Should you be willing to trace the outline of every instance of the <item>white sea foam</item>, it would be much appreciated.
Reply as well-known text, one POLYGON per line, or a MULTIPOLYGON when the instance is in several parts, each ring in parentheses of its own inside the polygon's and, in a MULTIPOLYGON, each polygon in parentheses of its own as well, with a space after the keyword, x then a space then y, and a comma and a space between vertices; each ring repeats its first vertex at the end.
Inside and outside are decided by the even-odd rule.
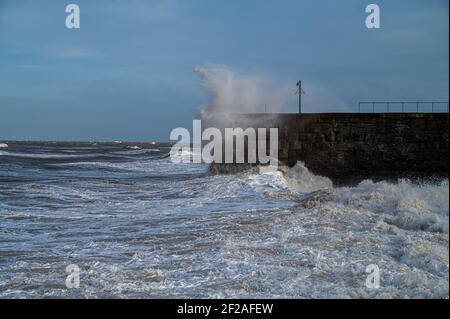
POLYGON ((111 153, 111 154, 118 155, 143 155, 149 153, 155 152, 159 152, 161 150, 157 149, 142 149, 138 147, 139 148, 130 148, 129 150, 121 151, 116 151, 111 153))
POLYGON ((7 148, 8 146, 8 144, 4 143, 0 143, 0 148, 7 148))
POLYGON ((448 282, 449 258, 448 244, 449 220, 449 189, 448 180, 438 182, 418 184, 408 180, 374 182, 369 180, 364 181, 353 187, 332 187, 328 180, 313 175, 299 162, 294 168, 289 169, 283 168, 286 185, 294 191, 319 190, 299 197, 300 208, 292 211, 296 213, 289 219, 289 224, 281 228, 283 239, 289 241, 298 240, 308 247, 314 247, 322 252, 321 269, 332 274, 332 278, 343 276, 349 279, 359 273, 364 273, 364 267, 360 265, 377 264, 383 271, 382 288, 377 291, 353 290, 338 284, 322 283, 329 286, 329 296, 341 296, 370 298, 374 297, 381 298, 411 297, 448 298, 449 287, 448 282), (346 275, 345 271, 353 268, 352 273, 346 275), (302 238, 310 238, 306 243, 302 238), (347 265, 342 270, 340 265, 347 265))
POLYGON ((175 149, 171 150, 169 154, 170 154, 171 157, 181 157, 179 158, 191 157, 195 155, 200 156, 201 154, 201 149, 197 148, 188 148, 184 149, 175 149))
POLYGON ((270 170, 257 174, 251 174, 248 178, 248 184, 253 187, 257 187, 262 186, 268 187, 276 189, 287 189, 287 184, 282 172, 278 171, 270 170))
POLYGON ((380 215, 385 222, 407 230, 417 230, 449 233, 449 189, 448 180, 432 183, 419 184, 406 180, 401 180, 395 183, 385 181, 377 182, 366 180, 353 187, 339 187, 333 188, 333 184, 328 178, 314 175, 306 168, 302 162, 298 162, 293 168, 281 167, 286 185, 293 191, 304 193, 327 189, 335 193, 335 204, 343 204, 348 210, 365 210, 380 215))
POLYGON ((448 298, 448 181, 420 185, 404 180, 397 183, 365 181, 353 187, 334 187, 328 178, 315 176, 301 163, 290 169, 250 171, 226 175, 208 175, 205 164, 174 164, 168 159, 144 159, 138 155, 125 161, 85 160, 81 163, 54 163, 32 168, 22 167, 11 173, 12 165, 0 172, 5 176, 39 177, 31 182, 4 184, 0 193, 0 218, 3 226, 0 232, 6 243, 1 248, 16 258, 9 258, 0 274, 0 281, 4 283, 0 297, 77 297, 162 298, 166 297, 195 298, 334 298, 448 298), (54 288, 65 285, 60 270, 75 261, 83 271, 81 288, 72 290, 54 288), (377 264, 381 271, 381 289, 366 289, 366 269, 369 264, 377 264), (47 170, 50 165, 60 166, 62 170, 47 170), (31 275, 35 288, 29 286, 31 275))
POLYGON ((354 187, 346 187, 339 189, 339 200, 350 208, 355 209, 364 209, 375 213, 381 215, 386 222, 408 230, 419 230, 448 233, 449 229, 449 189, 448 180, 432 184, 419 184, 406 180, 402 180, 397 183, 392 183, 384 181, 376 183, 367 179, 354 187))
POLYGON ((316 175, 310 172, 303 162, 298 161, 294 167, 290 168, 282 167, 281 169, 285 178, 287 183, 291 189, 297 192, 304 193, 310 192, 322 189, 329 189, 333 187, 333 183, 329 178, 316 175))

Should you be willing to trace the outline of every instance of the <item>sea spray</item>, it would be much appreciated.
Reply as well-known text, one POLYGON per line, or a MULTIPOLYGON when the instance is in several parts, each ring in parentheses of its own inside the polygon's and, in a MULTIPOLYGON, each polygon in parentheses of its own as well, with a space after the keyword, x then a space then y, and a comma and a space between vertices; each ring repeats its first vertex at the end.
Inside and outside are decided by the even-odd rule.
POLYGON ((250 74, 230 67, 225 65, 207 64, 208 65, 197 67, 195 70, 200 76, 202 80, 202 85, 209 95, 209 103, 200 112, 201 118, 208 118, 216 113, 262 113, 269 109, 269 113, 279 112, 288 101, 293 98, 292 92, 293 88, 289 85, 282 85, 278 84, 267 75, 255 74, 250 74))
MULTIPOLYGON (((261 113, 275 114, 287 110, 297 110, 296 81, 299 79, 292 79, 259 72, 250 72, 222 64, 207 64, 196 67, 194 71, 201 77, 203 87, 209 95, 209 100, 207 105, 201 108, 200 113, 201 118, 205 120, 215 116, 213 114, 261 113)), ((349 112, 349 107, 342 99, 327 88, 307 80, 303 86, 306 92, 304 105, 307 112, 349 112)))

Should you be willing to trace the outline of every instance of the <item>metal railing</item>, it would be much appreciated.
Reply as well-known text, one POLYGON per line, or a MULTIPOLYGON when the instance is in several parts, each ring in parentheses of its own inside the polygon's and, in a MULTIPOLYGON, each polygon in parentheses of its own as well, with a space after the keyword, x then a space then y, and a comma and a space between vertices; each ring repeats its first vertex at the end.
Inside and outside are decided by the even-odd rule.
POLYGON ((375 109, 377 105, 384 105, 386 106, 385 110, 388 112, 391 112, 393 106, 401 106, 401 113, 410 112, 414 112, 414 111, 405 111, 405 107, 411 106, 412 104, 416 113, 419 113, 420 107, 425 105, 427 106, 431 106, 431 112, 435 114, 436 106, 441 106, 446 105, 446 111, 437 111, 436 113, 449 113, 449 102, 358 102, 358 112, 361 113, 361 106, 366 105, 372 105, 372 113, 375 113, 375 109))

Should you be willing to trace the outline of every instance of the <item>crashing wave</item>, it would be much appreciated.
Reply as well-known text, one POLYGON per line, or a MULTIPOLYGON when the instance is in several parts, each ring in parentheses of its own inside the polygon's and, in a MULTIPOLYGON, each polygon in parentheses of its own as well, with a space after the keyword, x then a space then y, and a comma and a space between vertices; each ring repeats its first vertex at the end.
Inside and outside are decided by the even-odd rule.
POLYGON ((306 208, 317 207, 324 203, 335 206, 336 209, 342 209, 362 211, 378 214, 384 222, 405 230, 423 231, 449 233, 449 191, 448 180, 435 183, 428 183, 418 184, 408 180, 400 180, 396 183, 384 181, 378 182, 366 180, 353 187, 340 187, 334 188, 332 182, 328 178, 314 175, 299 161, 293 168, 281 167, 283 175, 289 188, 294 191, 306 194, 299 198, 300 203, 306 208))
POLYGON ((382 215, 385 222, 406 230, 421 230, 426 231, 448 233, 449 229, 449 190, 448 181, 443 181, 439 183, 415 184, 408 180, 401 180, 397 183, 381 182, 375 182, 366 180, 354 187, 345 187, 340 189, 340 202, 345 204, 349 207, 357 209, 364 209, 382 215))
POLYGON ((285 180, 286 178, 287 183, 292 190, 302 193, 306 193, 315 191, 323 189, 333 189, 333 183, 329 178, 316 175, 309 171, 303 162, 298 161, 296 165, 290 168, 288 167, 280 167, 280 169, 283 173, 285 180))

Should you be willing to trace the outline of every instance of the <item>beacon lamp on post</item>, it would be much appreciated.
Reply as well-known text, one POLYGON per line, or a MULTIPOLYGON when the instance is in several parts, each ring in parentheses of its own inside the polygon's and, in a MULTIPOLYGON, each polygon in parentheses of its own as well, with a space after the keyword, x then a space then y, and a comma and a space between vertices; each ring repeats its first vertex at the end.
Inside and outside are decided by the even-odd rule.
POLYGON ((304 90, 302 88, 301 80, 299 80, 296 85, 297 85, 298 89, 296 93, 297 95, 298 93, 299 99, 299 112, 301 115, 302 111, 302 102, 301 98, 303 94, 305 94, 304 90))

